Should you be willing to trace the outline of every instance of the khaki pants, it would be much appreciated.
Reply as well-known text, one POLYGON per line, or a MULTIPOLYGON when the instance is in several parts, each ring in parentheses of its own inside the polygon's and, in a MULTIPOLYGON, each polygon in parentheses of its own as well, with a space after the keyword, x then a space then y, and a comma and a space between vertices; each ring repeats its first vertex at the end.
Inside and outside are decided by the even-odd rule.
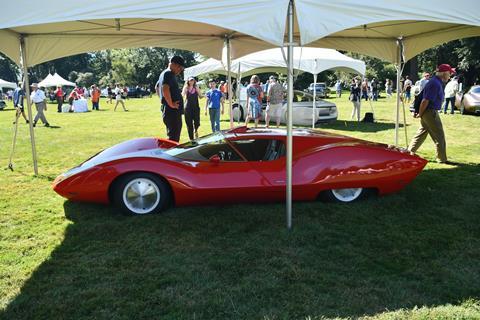
POLYGON ((39 119, 43 122, 41 123, 47 124, 48 122, 44 114, 44 110, 46 105, 45 102, 41 102, 39 103, 35 103, 37 113, 34 119, 34 123, 38 123, 37 122, 39 119))
POLYGON ((444 132, 442 123, 439 115, 437 111, 432 109, 427 109, 424 113, 421 118, 421 123, 420 127, 415 135, 412 140, 408 148, 411 152, 416 152, 425 140, 428 134, 430 135, 436 147, 436 153, 437 159, 441 162, 447 161, 446 150, 446 144, 444 132))

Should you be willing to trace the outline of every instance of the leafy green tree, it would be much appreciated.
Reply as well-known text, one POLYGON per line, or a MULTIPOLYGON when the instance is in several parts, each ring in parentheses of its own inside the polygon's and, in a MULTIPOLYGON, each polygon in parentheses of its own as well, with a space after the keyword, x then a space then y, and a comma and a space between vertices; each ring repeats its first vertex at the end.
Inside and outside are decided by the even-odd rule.
POLYGON ((0 78, 6 81, 18 83, 19 77, 16 76, 19 75, 20 71, 17 65, 7 57, 4 55, 0 53, 0 78))

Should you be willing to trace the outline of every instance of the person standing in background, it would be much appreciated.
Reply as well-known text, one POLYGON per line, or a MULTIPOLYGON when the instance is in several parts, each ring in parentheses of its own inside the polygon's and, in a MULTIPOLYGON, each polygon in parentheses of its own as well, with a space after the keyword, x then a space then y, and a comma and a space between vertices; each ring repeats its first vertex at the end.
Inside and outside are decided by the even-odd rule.
POLYGON ((370 85, 371 85, 372 99, 374 101, 378 101, 379 84, 375 78, 373 78, 370 85))
POLYGON ((195 78, 189 77, 184 86, 182 94, 185 98, 185 122, 187 126, 188 133, 190 140, 198 138, 198 129, 200 125, 200 113, 199 98, 201 95, 200 89, 198 87, 195 78))
POLYGON ((128 111, 125 106, 123 91, 122 85, 121 84, 117 84, 115 89, 114 91, 116 102, 114 109, 115 112, 117 107, 120 103, 122 106, 124 111, 128 111))
POLYGON ((32 86, 31 101, 35 104, 37 111, 37 113, 34 119, 33 126, 34 127, 35 127, 38 120, 40 119, 45 126, 48 127, 50 126, 43 112, 47 110, 46 99, 45 93, 39 88, 37 83, 32 83, 31 88, 32 86))
POLYGON ((185 69, 185 63, 183 58, 179 56, 173 56, 170 60, 168 67, 160 74, 158 82, 158 93, 161 100, 161 108, 163 121, 166 126, 168 139, 178 142, 180 138, 182 126, 182 116, 184 109, 184 103, 180 89, 176 77, 185 69))
POLYGON ((101 92, 100 91, 96 86, 94 83, 91 87, 91 92, 92 110, 99 110, 99 104, 100 96, 101 92))
POLYGON ((352 79, 352 82, 350 88, 350 93, 349 100, 353 103, 353 107, 351 117, 352 121, 356 115, 357 121, 360 121, 360 114, 362 91, 359 79, 352 79))
POLYGON ((282 85, 277 82, 276 78, 272 75, 269 79, 270 83, 269 84, 267 95, 267 105, 265 119, 265 124, 268 129, 271 117, 275 119, 277 127, 279 127, 281 119, 281 112, 283 104, 284 96, 284 90, 282 85))
POLYGON ((255 123, 255 127, 257 127, 261 116, 261 108, 263 96, 263 87, 261 86, 259 77, 256 75, 252 75, 250 82, 246 89, 247 93, 247 116, 245 122, 245 126, 248 126, 250 119, 254 119, 255 123))
POLYGON ((392 80, 388 79, 386 79, 385 84, 386 97, 389 98, 393 97, 392 96, 393 90, 393 84, 392 80))
POLYGON ((207 108, 210 118, 212 132, 220 131, 220 113, 223 114, 224 112, 224 97, 222 92, 216 88, 216 83, 212 78, 209 83, 210 90, 206 94, 205 115, 207 115, 207 108))
POLYGON ((24 111, 24 101, 25 93, 23 89, 23 83, 19 81, 18 86, 14 91, 13 94, 13 101, 14 107, 16 110, 16 120, 14 124, 19 118, 21 114, 28 125, 29 122, 24 111))
POLYGON ((451 106, 451 110, 450 114, 454 114, 455 102, 456 95, 458 91, 458 81, 457 77, 453 77, 446 85, 444 90, 445 98, 444 110, 443 114, 447 114, 448 109, 448 105, 450 102, 451 106))
POLYGON ((403 89, 406 103, 410 103, 411 101, 411 91, 413 83, 412 82, 409 78, 408 74, 405 78, 404 86, 403 89))
POLYGON ((62 112, 62 107, 63 103, 64 93, 61 85, 57 85, 57 87, 55 91, 54 92, 55 97, 57 102, 57 112, 60 113, 62 112))
POLYGON ((338 79, 335 84, 336 96, 337 98, 341 98, 342 90, 342 83, 340 79, 338 79))

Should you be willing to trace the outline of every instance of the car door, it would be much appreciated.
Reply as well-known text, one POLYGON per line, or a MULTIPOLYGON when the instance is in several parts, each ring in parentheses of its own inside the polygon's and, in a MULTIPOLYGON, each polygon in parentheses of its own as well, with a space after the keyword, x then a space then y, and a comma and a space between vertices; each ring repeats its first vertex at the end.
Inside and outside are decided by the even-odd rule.
POLYGON ((189 151, 175 156, 181 158, 185 169, 189 171, 188 178, 183 182, 185 189, 181 191, 182 203, 203 204, 211 204, 252 201, 257 201, 257 195, 268 183, 265 179, 258 171, 253 169, 250 163, 243 158, 228 142, 222 139, 217 141, 212 141, 187 150, 189 151))
POLYGON ((285 143, 281 138, 263 137, 251 138, 250 137, 233 139, 231 142, 235 149, 239 151, 247 161, 251 169, 258 173, 261 178, 261 183, 257 187, 256 197, 262 201, 275 201, 285 199, 285 193, 286 177, 285 168, 285 143))

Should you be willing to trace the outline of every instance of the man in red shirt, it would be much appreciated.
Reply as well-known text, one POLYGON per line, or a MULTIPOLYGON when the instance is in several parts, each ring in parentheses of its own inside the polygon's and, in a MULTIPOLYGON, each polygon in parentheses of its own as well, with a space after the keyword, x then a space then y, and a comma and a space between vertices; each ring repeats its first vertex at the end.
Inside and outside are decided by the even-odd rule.
POLYGON ((57 89, 54 92, 55 97, 57 102, 57 112, 62 112, 62 108, 64 95, 61 85, 57 85, 57 89))

